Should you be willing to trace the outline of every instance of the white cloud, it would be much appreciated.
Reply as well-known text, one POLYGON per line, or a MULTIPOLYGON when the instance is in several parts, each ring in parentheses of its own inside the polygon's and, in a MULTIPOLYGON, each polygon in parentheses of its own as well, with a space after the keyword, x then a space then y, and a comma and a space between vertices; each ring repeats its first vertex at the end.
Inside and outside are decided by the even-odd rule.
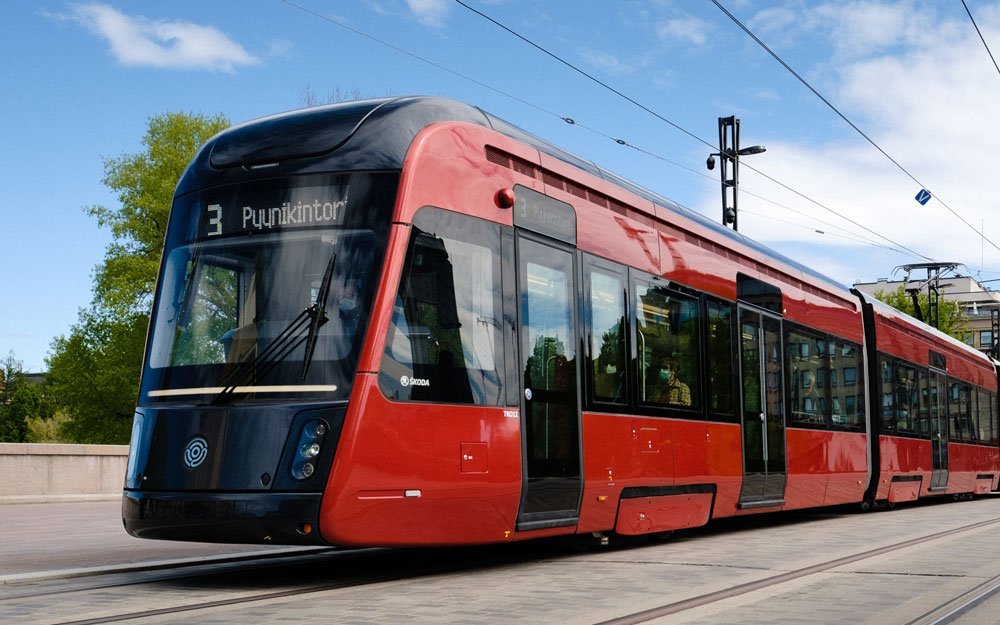
POLYGON ((697 18, 689 17, 669 19, 656 25, 657 35, 662 39, 672 43, 677 42, 689 43, 695 45, 704 45, 707 39, 710 26, 708 22, 697 18))
POLYGON ((829 36, 839 58, 854 58, 880 52, 898 45, 916 45, 948 23, 940 23, 930 12, 917 10, 912 0, 891 4, 876 3, 862 0, 860 1, 831 3, 818 6, 814 12, 814 18, 810 21, 814 26, 821 23, 830 26, 829 36))
POLYGON ((748 25, 751 30, 768 42, 771 47, 780 47, 792 45, 802 33, 809 30, 813 16, 812 12, 798 12, 786 7, 769 7, 758 12, 748 21, 748 25))
POLYGON ((587 49, 580 52, 580 55, 591 65, 608 73, 620 75, 629 74, 633 73, 635 68, 631 65, 623 61, 616 56, 607 52, 587 49))
POLYGON ((166 69, 200 70, 233 72, 237 67, 257 65, 261 61, 246 51, 242 46, 214 27, 179 21, 151 20, 141 16, 126 15, 107 5, 99 4, 75 5, 69 18, 107 41, 114 56, 122 65, 138 67, 152 67, 166 69))
POLYGON ((450 3, 446 0, 406 0, 407 5, 418 21, 423 24, 437 28, 442 27, 449 11, 450 3))
MULTIPOLYGON (((815 59, 816 66, 795 68, 802 72, 823 68, 823 94, 912 174, 977 229, 984 223, 986 235, 1000 246, 1000 214, 996 210, 996 153, 1000 140, 1000 126, 992 123, 1000 96, 1000 78, 964 12, 942 11, 939 6, 905 0, 898 2, 827 2, 797 23, 807 24, 817 50, 825 38, 832 58, 815 59)), ((1000 253, 935 200, 923 207, 913 199, 920 187, 853 131, 848 129, 830 113, 823 123, 844 129, 841 139, 819 143, 791 142, 785 137, 754 137, 769 150, 746 161, 824 204, 935 260, 965 263, 973 270, 1000 272, 1000 253)), ((748 214, 740 219, 740 231, 810 265, 823 268, 844 283, 859 278, 871 279, 889 275, 895 265, 922 260, 835 238, 748 214)), ((842 225, 860 236, 874 236, 741 168, 741 188, 806 212, 815 218, 842 225)), ((974 14, 987 42, 1000 41, 1000 5, 980 6, 974 14)), ((807 219, 741 193, 739 206, 750 211, 801 223, 807 219)), ((706 215, 719 212, 717 192, 707 196, 702 205, 706 215)), ((840 232, 822 224, 815 227, 830 233, 840 232)))

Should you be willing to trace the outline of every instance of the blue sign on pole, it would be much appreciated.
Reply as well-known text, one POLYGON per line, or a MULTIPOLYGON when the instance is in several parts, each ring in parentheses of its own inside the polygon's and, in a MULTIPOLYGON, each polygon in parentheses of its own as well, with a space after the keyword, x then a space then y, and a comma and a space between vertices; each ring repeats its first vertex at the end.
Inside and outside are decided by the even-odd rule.
POLYGON ((921 189, 915 197, 916 201, 922 205, 926 205, 932 196, 930 192, 925 189, 921 189))

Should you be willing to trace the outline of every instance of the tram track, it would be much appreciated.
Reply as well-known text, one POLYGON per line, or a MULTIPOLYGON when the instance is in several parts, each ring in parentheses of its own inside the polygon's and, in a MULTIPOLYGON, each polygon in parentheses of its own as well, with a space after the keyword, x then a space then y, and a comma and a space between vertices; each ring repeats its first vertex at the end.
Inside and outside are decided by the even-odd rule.
POLYGON ((90 616, 86 618, 67 620, 45 620, 50 625, 87 625, 138 620, 231 606, 250 604, 375 584, 519 563, 538 559, 539 551, 528 548, 513 548, 509 545, 488 545, 454 552, 442 558, 441 549, 413 549, 405 550, 378 548, 312 553, 280 560, 228 562, 221 568, 194 567, 200 570, 167 571, 152 577, 25 593, 3 597, 0 603, 28 599, 35 601, 49 597, 153 584, 183 583, 190 586, 197 579, 199 588, 213 587, 226 591, 258 584, 270 584, 274 579, 287 588, 246 593, 233 597, 196 601, 171 606, 90 616), (322 575, 324 582, 297 584, 298 580, 322 575))
MULTIPOLYGON (((1000 517, 892 544, 745 583, 725 589, 670 603, 600 622, 595 625, 635 625, 682 612, 810 576, 860 561, 936 540, 1000 523, 1000 517)), ((972 591, 952 600, 908 625, 943 625, 951 621, 942 617, 934 621, 939 610, 944 610, 948 615, 955 614, 953 618, 1000 591, 1000 575, 977 587, 981 592, 972 591), (972 592, 972 598, 965 598, 972 592)))
POLYGON ((385 574, 363 578, 342 580, 338 582, 287 590, 256 594, 250 596, 199 602, 156 609, 102 616, 79 620, 59 622, 55 625, 94 625, 102 623, 110 623, 182 613, 221 607, 225 607, 304 595, 382 582, 392 581, 410 576, 398 574, 385 574))
MULTIPOLYGON (((190 567, 140 579, 128 579, 109 583, 34 592, 0 600, 4 601, 17 598, 42 599, 46 596, 155 583, 193 585, 202 590, 227 592, 245 590, 242 595, 226 597, 211 596, 171 605, 139 610, 122 609, 71 620, 45 619, 50 625, 86 625, 158 618, 163 616, 193 614, 203 610, 241 606, 389 582, 410 580, 429 575, 445 575, 537 560, 546 550, 487 547, 444 553, 439 551, 374 549, 312 553, 288 558, 224 563, 221 567, 190 567), (307 581, 317 577, 323 578, 318 584, 307 581), (253 585, 269 586, 252 592, 253 585), (273 579, 285 587, 275 589, 273 579)), ((806 577, 863 560, 1000 523, 1000 518, 994 518, 863 551, 721 590, 603 621, 600 625, 643 623, 806 577)), ((906 625, 944 625, 1000 592, 1000 576, 996 576, 922 616, 906 625)))
POLYGON ((241 572, 255 571, 315 563, 330 559, 349 559, 384 551, 376 548, 344 550, 329 548, 298 553, 256 554, 251 556, 243 555, 203 558, 181 563, 170 561, 132 566, 106 566, 80 572, 73 570, 23 576, 2 586, 3 593, 0 597, 0 604, 27 598, 42 598, 81 592, 119 588, 144 584, 196 578, 209 578, 241 572), (37 584, 65 584, 57 589, 37 584), (121 576, 132 576, 125 579, 121 576))
MULTIPOLYGON (((316 584, 308 584, 286 589, 252 593, 228 598, 192 602, 157 608, 100 615, 65 621, 57 621, 52 625, 88 625, 136 620, 174 614, 182 614, 201 610, 267 601, 391 581, 447 571, 447 567, 443 564, 436 567, 427 567, 424 571, 411 568, 387 569, 382 572, 369 572, 345 576, 333 581, 316 584)), ((91 586, 24 595, 15 598, 43 599, 48 596, 121 588, 145 584, 200 579, 220 578, 235 575, 251 575, 260 573, 262 569, 293 569, 297 567, 315 568, 331 564, 330 558, 315 558, 307 562, 308 556, 302 556, 299 562, 263 563, 259 566, 249 566, 246 562, 236 571, 228 567, 224 570, 212 571, 184 572, 155 578, 91 586)), ((385 552, 389 550, 358 550, 368 553, 350 556, 371 555, 373 551, 385 552)), ((337 563, 343 563, 347 559, 340 558, 337 563)), ((289 576, 288 572, 282 570, 283 576, 289 576)), ((280 575, 272 572, 272 576, 280 575)))
POLYGON ((1000 592, 1000 575, 997 575, 934 609, 909 622, 905 625, 946 625, 953 622, 977 606, 1000 592))

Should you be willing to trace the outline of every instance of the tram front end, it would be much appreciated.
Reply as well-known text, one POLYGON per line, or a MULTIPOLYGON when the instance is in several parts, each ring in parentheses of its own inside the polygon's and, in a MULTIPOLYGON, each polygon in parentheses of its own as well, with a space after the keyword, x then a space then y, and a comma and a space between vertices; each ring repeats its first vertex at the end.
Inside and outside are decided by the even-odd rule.
POLYGON ((372 101, 260 121, 228 130, 207 143, 181 179, 172 208, 153 305, 123 496, 123 522, 128 533, 141 538, 240 543, 321 544, 320 508, 341 433, 384 258, 399 176, 398 168, 379 167, 362 151, 320 150, 315 146, 371 145, 371 138, 358 137, 363 120, 386 102, 372 101))

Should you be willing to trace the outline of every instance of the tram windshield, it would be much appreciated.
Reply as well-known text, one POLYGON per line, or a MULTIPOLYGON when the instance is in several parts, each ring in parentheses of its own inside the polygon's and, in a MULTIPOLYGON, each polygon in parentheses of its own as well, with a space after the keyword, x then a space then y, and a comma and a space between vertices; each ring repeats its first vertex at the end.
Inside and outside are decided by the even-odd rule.
POLYGON ((349 393, 384 251, 398 176, 394 174, 339 174, 257 182, 189 194, 175 201, 158 286, 140 402, 177 401, 187 402, 268 401, 305 395, 327 399, 345 398, 349 393))

